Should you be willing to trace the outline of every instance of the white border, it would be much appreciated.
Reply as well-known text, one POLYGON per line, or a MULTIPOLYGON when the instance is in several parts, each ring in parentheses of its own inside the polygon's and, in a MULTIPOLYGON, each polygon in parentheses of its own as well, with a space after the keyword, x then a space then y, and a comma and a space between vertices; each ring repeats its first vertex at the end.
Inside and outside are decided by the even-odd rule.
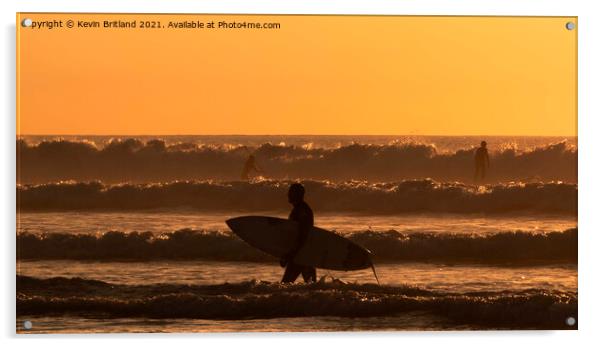
POLYGON ((599 329, 602 290, 601 283, 602 271, 596 266, 601 264, 602 224, 597 218, 602 194, 599 183, 602 178, 599 162, 602 146, 600 121, 602 110, 600 106, 602 75, 600 65, 602 61, 602 13, 598 1, 572 0, 350 0, 287 0, 103 0, 1 0, 2 43, 0 56, 3 80, 0 84, 0 104, 2 108, 2 149, 0 153, 3 168, 0 188, 2 221, 2 264, 0 277, 3 303, 0 321, 2 345, 19 343, 28 346, 79 346, 83 345, 102 346, 108 343, 131 343, 133 338, 140 339, 149 346, 163 346, 168 339, 177 338, 177 344, 235 344, 299 346, 319 342, 358 345, 374 342, 381 343, 459 346, 505 346, 510 344, 555 346, 592 345, 601 341, 599 329), (112 12, 177 13, 241 13, 374 14, 471 15, 534 15, 579 16, 579 216, 579 332, 501 332, 385 333, 289 334, 239 334, 117 335, 24 337, 15 335, 15 290, 14 286, 15 260, 15 63, 14 53, 15 16, 16 11, 25 12, 112 12))

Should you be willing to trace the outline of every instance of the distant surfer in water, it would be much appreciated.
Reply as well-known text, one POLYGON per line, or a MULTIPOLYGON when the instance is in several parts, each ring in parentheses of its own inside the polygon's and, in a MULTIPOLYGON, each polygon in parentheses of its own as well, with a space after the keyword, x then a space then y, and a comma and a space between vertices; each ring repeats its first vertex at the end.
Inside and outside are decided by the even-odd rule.
POLYGON ((254 154, 250 154, 247 160, 244 165, 243 170, 241 174, 241 179, 245 180, 249 180, 251 172, 255 171, 256 173, 260 173, 261 171, 257 166, 254 154))
POLYGON ((292 261, 297 253, 303 245, 314 223, 313 211, 310 207, 304 200, 305 188, 299 183, 294 183, 289 187, 288 194, 288 201, 294 206, 289 216, 289 220, 293 220, 299 223, 299 232, 296 245, 287 256, 283 257, 280 262, 281 266, 286 267, 282 280, 283 283, 293 283, 298 277, 301 274, 306 283, 316 280, 316 268, 309 266, 304 266, 296 264, 292 261))
POLYGON ((486 172, 489 168, 490 164, 487 146, 487 143, 483 140, 480 147, 476 150, 475 155, 475 170, 474 177, 475 183, 479 179, 483 180, 485 178, 486 172))

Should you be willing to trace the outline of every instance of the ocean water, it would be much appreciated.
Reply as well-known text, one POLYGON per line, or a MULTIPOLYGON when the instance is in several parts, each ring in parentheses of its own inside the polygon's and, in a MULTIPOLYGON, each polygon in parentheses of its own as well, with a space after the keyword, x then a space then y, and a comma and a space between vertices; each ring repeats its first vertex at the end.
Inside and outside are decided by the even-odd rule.
POLYGON ((567 317, 577 318, 577 227, 576 138, 502 137, 487 138, 492 159, 491 176, 475 185, 470 159, 480 137, 257 136, 178 136, 129 138, 76 136, 64 137, 25 137, 19 145, 17 240, 17 329, 18 333, 296 331, 503 329, 576 329, 566 324, 567 317), (318 269, 319 283, 284 285, 279 283, 283 270, 275 259, 249 246, 230 232, 223 221, 231 217, 250 214, 286 217, 290 208, 285 198, 288 185, 297 179, 303 182, 316 217, 315 225, 337 232, 372 251, 379 285, 371 269, 347 272, 318 269), (248 153, 254 152, 265 171, 262 176, 241 182, 240 171, 248 153), (24 320, 33 321, 33 330, 22 329, 24 320))
POLYGON ((434 215, 372 216, 332 215, 318 216, 316 223, 337 231, 372 249, 380 287, 371 270, 344 272, 318 269, 318 276, 323 283, 317 287, 300 283, 292 286, 278 285, 283 271, 276 260, 253 249, 228 233, 222 221, 235 213, 204 214, 179 211, 157 213, 85 212, 24 213, 20 215, 20 237, 27 235, 35 240, 20 238, 17 273, 30 279, 58 281, 56 292, 47 282, 35 283, 27 287, 19 285, 19 320, 33 320, 35 327, 29 332, 281 331, 414 330, 467 329, 565 329, 565 318, 577 315, 577 284, 576 241, 575 218, 566 216, 534 216, 434 215), (159 254, 135 243, 127 237, 141 232, 149 234, 143 245, 168 240, 159 254), (283 312, 276 310, 289 295, 298 300, 299 307, 283 312), (440 310, 453 302, 463 314, 458 317, 440 310), (309 313, 299 309, 305 305, 315 305, 315 311, 309 313), (179 232, 186 236, 171 243, 169 239, 179 232), (181 312, 192 303, 198 304, 193 312, 181 312), (88 246, 80 237, 101 241, 88 246), (203 292, 211 285, 231 287, 203 292), (512 310, 511 315, 500 320, 498 313, 512 310), (224 299, 231 307, 224 312, 216 309, 225 305, 224 299), (156 305, 172 307, 158 313, 156 305), (109 238, 106 230, 121 229, 109 238), (526 257, 516 256, 516 250, 524 250, 526 257), (372 234, 391 238, 365 238, 372 234), (433 300, 443 300, 435 310, 433 300), (107 294, 105 288, 121 288, 107 294), (543 248, 544 252, 534 252, 533 248, 543 248), (283 298, 283 291, 294 291, 283 298), (100 281, 87 285, 86 280, 100 281), (126 292, 129 297, 117 299, 126 292), (248 307, 239 312, 237 306, 248 307), (561 236, 557 241, 549 236, 561 236), (460 254, 471 256, 464 260, 460 254))
POLYGON ((293 136, 289 137, 231 136, 212 137, 194 136, 153 138, 101 137, 36 137, 26 136, 19 139, 17 145, 19 160, 17 177, 20 184, 45 183, 51 181, 72 180, 79 181, 100 180, 106 183, 139 183, 181 180, 239 180, 244 163, 250 154, 254 154, 263 178, 275 180, 300 179, 339 182, 352 180, 384 182, 431 178, 438 181, 474 183, 474 150, 484 138, 489 142, 491 169, 482 183, 533 182, 561 181, 575 184, 577 177, 577 149, 576 138, 548 137, 448 137, 391 136, 385 137, 361 136, 293 136))
MULTIPOLYGON (((315 224, 327 229, 346 235, 364 231, 385 232, 393 230, 403 233, 473 234, 486 235, 520 230, 534 234, 542 234, 574 228, 577 224, 577 217, 569 214, 530 214, 526 213, 486 214, 426 213, 414 214, 392 214, 386 215, 327 213, 315 214, 315 224)), ((162 211, 153 210, 149 211, 71 211, 49 212, 19 212, 19 233, 26 232, 34 234, 43 234, 62 233, 73 234, 104 233, 108 231, 135 232, 150 232, 154 234, 166 233, 185 229, 229 232, 225 220, 244 214, 245 211, 222 212, 218 211, 162 211)), ((287 218, 289 209, 253 211, 249 213, 287 218)), ((284 200, 283 206, 288 207, 284 200)))

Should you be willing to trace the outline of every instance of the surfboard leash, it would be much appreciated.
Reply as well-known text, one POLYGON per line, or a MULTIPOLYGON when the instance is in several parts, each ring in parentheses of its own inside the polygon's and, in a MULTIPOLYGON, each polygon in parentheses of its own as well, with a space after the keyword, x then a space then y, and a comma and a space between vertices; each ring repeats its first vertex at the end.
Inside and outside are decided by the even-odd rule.
POLYGON ((373 271, 373 273, 374 275, 378 285, 380 285, 379 279, 378 279, 374 264, 373 263, 372 261, 371 264, 370 264, 373 271))

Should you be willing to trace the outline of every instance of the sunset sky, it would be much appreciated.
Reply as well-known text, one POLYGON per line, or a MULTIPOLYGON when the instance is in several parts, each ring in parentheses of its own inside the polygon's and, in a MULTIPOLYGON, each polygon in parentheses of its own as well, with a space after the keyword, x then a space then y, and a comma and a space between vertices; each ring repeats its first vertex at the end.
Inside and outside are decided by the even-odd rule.
POLYGON ((576 135, 576 58, 577 30, 568 31, 564 25, 575 18, 321 16, 125 15, 88 15, 20 14, 17 19, 48 20, 159 20, 165 29, 93 29, 75 28, 35 29, 18 27, 18 127, 17 134, 103 134, 107 135, 224 134, 309 134, 474 135, 576 135), (239 29, 167 29, 169 21, 200 21, 279 22, 282 28, 267 30, 239 29))

